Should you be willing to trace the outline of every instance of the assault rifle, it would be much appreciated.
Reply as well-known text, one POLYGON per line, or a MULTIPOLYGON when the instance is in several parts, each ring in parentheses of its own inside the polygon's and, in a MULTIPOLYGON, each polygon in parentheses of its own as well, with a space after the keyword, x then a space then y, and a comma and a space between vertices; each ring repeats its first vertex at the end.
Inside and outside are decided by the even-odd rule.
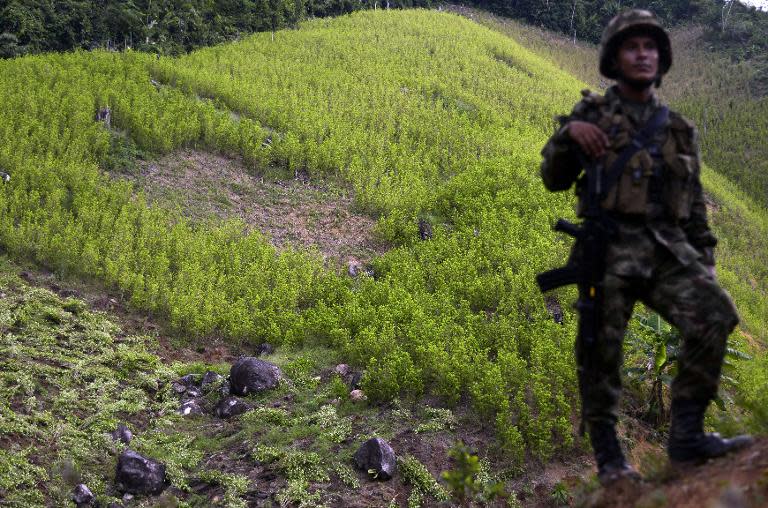
POLYGON ((577 225, 560 218, 554 227, 555 231, 563 232, 575 238, 579 254, 578 259, 568 265, 541 273, 536 278, 541 291, 545 292, 566 285, 577 284, 579 288, 579 298, 576 307, 580 315, 579 335, 588 347, 594 343, 599 324, 599 311, 598 304, 602 290, 602 281, 605 269, 605 259, 608 243, 615 230, 613 222, 603 213, 600 203, 602 176, 603 171, 600 164, 586 164, 587 198, 583 224, 577 225))
POLYGON ((664 106, 657 110, 647 123, 633 138, 630 143, 619 155, 607 171, 603 170, 601 162, 587 162, 585 157, 581 154, 582 165, 585 169, 586 187, 586 208, 582 225, 576 225, 562 219, 558 220, 554 229, 574 237, 577 241, 578 258, 575 263, 539 274, 536 278, 542 293, 565 285, 578 284, 580 296, 576 306, 580 314, 579 333, 585 346, 589 347, 594 343, 599 324, 599 310, 597 305, 600 300, 605 267, 606 252, 609 240, 615 233, 615 224, 602 210, 601 201, 612 187, 616 184, 629 160, 639 151, 648 146, 659 129, 667 122, 669 110, 664 106))

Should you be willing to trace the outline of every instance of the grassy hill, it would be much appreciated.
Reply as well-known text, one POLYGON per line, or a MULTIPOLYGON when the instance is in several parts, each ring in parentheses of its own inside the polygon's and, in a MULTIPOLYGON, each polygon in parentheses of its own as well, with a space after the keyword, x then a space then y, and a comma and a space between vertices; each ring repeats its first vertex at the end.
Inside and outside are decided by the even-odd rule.
MULTIPOLYGON (((0 193, 0 242, 13 258, 32 260, 65 277, 90 280, 119 293, 135 312, 149 313, 188 344, 205 344, 217 338, 245 353, 264 341, 279 346, 282 354, 298 357, 320 348, 325 362, 342 361, 364 370, 362 386, 372 404, 431 396, 448 408, 467 403, 497 440, 496 448, 508 467, 520 474, 523 461, 543 462, 577 452, 575 375, 572 354, 576 318, 566 305, 574 296, 572 289, 559 292, 565 322, 555 323, 535 285, 534 274, 563 262, 569 246, 549 229, 558 216, 572 216, 571 196, 547 194, 538 178, 539 149, 554 128, 553 115, 569 110, 584 84, 550 60, 501 33, 452 14, 423 11, 377 12, 306 22, 299 29, 259 35, 174 59, 129 52, 43 55, 0 62, 0 165, 14 176, 0 193), (261 179, 305 178, 323 182, 352 197, 356 210, 377 219, 376 234, 392 248, 372 262, 374 275, 351 278, 340 274, 313 249, 275 248, 265 236, 236 219, 196 220, 178 209, 152 203, 126 180, 103 172, 139 152, 151 157, 187 146, 243 158, 245 171, 261 179), (111 108, 111 128, 93 120, 96 111, 111 108), (419 222, 430 224, 433 237, 420 241, 419 222)), ((714 168, 705 182, 716 202, 715 221, 722 237, 720 278, 733 294, 745 318, 744 330, 759 343, 766 341, 766 316, 765 212, 714 168)), ((43 499, 32 479, 44 468, 50 479, 61 473, 46 467, 53 459, 40 450, 53 437, 33 430, 61 407, 59 392, 39 396, 34 379, 25 384, 10 375, 3 379, 2 411, 12 422, 3 449, 20 440, 30 444, 22 455, 3 452, 1 470, 12 471, 4 493, 43 499)), ((735 369, 740 385, 732 393, 744 408, 765 407, 765 356, 735 369)), ((767 420, 757 411, 743 413, 734 407, 712 415, 720 426, 761 428, 767 420)), ((174 457, 173 484, 183 492, 210 445, 194 447, 202 456, 174 457)), ((11 312, 2 332, 5 350, 34 346, 11 312)), ((54 460, 73 463, 95 479, 102 464, 62 446, 54 460)), ((116 417, 78 422, 79 443, 102 433, 116 417)), ((129 361, 152 363, 144 370, 157 377, 171 376, 154 360, 126 349, 129 361)), ((306 380, 319 364, 310 358, 292 366, 296 378, 306 380)), ((323 473, 287 485, 301 493, 323 473)), ((50 302, 55 309, 31 320, 38 324, 67 303, 50 302)), ((760 347, 735 334, 736 348, 760 347)), ((162 456, 163 444, 152 442, 145 449, 162 456)), ((141 385, 131 392, 139 401, 150 388, 141 385)), ((177 439, 193 441, 195 431, 188 428, 177 439)), ((124 410, 136 417, 148 403, 124 410)), ((293 459, 273 457, 287 471, 293 459)), ((271 415, 290 427, 293 417, 271 415)), ((68 334, 52 335, 59 347, 68 334)), ((71 387, 70 398, 89 386, 71 387)), ((343 453, 323 442, 324 452, 343 453)))

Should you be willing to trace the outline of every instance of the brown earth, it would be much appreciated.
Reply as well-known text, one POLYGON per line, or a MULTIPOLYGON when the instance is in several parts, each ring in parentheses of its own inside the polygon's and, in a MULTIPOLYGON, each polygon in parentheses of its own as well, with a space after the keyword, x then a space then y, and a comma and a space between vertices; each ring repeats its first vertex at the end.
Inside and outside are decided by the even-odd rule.
POLYGON ((150 201, 166 207, 180 208, 188 218, 201 220, 213 217, 242 219, 247 225, 268 235, 274 245, 279 248, 316 248, 327 261, 342 265, 365 262, 386 250, 387 246, 376 240, 373 231, 376 219, 355 211, 354 198, 349 190, 340 185, 316 182, 301 174, 295 178, 255 175, 241 160, 190 149, 186 149, 149 161, 140 161, 136 175, 129 176, 150 201))
POLYGON ((651 480, 638 484, 628 482, 613 486, 609 489, 600 489, 584 500, 580 506, 594 508, 627 507, 648 508, 657 507, 696 508, 758 508, 768 506, 768 438, 759 438, 754 445, 733 455, 708 462, 700 466, 674 467, 665 462, 663 466, 651 480))

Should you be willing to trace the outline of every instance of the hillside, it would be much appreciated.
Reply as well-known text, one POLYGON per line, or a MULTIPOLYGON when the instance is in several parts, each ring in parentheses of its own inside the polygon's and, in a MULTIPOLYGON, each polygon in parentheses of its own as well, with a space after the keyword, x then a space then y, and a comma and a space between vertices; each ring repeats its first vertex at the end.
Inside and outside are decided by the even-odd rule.
MULTIPOLYGON (((449 495, 434 479, 454 465, 446 456, 459 437, 483 456, 479 491, 498 483, 517 501, 529 505, 567 497, 572 480, 591 470, 582 440, 573 432, 577 413, 572 350, 576 319, 567 304, 575 295, 568 289, 545 301, 534 285, 534 274, 563 262, 568 246, 549 227, 558 216, 572 216, 570 196, 547 194, 538 178, 539 149, 554 127, 551 117, 569 109, 585 85, 551 61, 498 32, 446 12, 362 12, 201 50, 180 58, 102 52, 41 55, 0 62, 0 166, 13 176, 0 193, 0 242, 14 261, 32 261, 50 271, 58 289, 87 282, 101 296, 89 301, 33 289, 52 282, 25 271, 33 286, 18 282, 18 268, 6 261, 2 346, 7 358, 2 379, 1 497, 21 505, 65 503, 75 479, 86 481, 104 503, 117 498, 112 472, 122 446, 104 435, 123 420, 137 435, 139 451, 166 462, 171 486, 163 502, 202 505, 326 504, 430 506, 449 495), (277 349, 266 357, 284 369, 287 381, 274 392, 245 398, 256 409, 230 421, 209 415, 219 393, 208 393, 204 416, 180 416, 173 383, 186 374, 227 373, 236 355, 255 355, 266 342, 277 349), (285 220, 332 227, 327 196, 372 239, 363 250, 330 248, 321 238, 279 233, 293 229, 258 219, 312 202, 317 214, 285 214, 285 220), (394 483, 373 483, 350 467, 356 445, 376 432, 392 439, 401 456, 401 477, 394 483), (368 402, 351 400, 348 385, 332 371, 341 362, 358 372, 368 402), (125 312, 129 328, 112 325, 99 309, 125 312), (344 267, 363 258, 368 272, 351 278, 344 267), (110 123, 93 120, 108 107, 110 123)), ((766 228, 765 213, 714 168, 706 178, 722 239, 720 276, 746 314, 732 345, 757 357, 730 365, 726 412, 713 409, 708 422, 724 430, 766 430, 765 305, 764 237, 742 227, 766 228)), ((626 411, 640 414, 650 386, 639 380, 631 381, 626 411)), ((641 426, 622 429, 628 443, 658 439, 655 431, 641 426)), ((640 339, 628 350, 628 361, 641 367, 647 360, 640 339)), ((153 499, 123 499, 127 505, 149 505, 153 499)), ((635 319, 633 336, 649 338, 635 319)))

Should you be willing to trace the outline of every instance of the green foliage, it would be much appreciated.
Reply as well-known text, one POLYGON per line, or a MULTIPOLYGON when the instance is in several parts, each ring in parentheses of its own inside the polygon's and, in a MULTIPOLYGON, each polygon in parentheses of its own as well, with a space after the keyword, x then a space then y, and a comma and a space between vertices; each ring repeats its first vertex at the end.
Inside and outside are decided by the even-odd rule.
POLYGON ((42 504, 44 499, 40 492, 34 489, 37 482, 47 479, 47 474, 44 468, 31 464, 26 457, 32 450, 28 449, 22 452, 12 453, 0 449, 0 493, 7 502, 22 505, 27 503, 36 504, 42 504))
MULTIPOLYGON (((85 0, 68 0, 55 2, 48 0, 7 1, 0 9, 0 57, 10 57, 43 51, 61 51, 99 47, 126 49, 130 48, 161 54, 177 54, 202 46, 221 43, 255 31, 276 30, 293 25, 305 17, 338 15, 358 9, 372 8, 378 2, 353 2, 334 0, 317 0, 310 2, 287 0, 256 1, 208 0, 191 0, 184 2, 153 2, 149 0, 135 0, 128 2, 85 0)), ((395 8, 431 5, 431 0, 393 0, 390 4, 395 8)))
MULTIPOLYGON (((429 392, 455 405, 465 394, 484 419, 494 426, 503 449, 518 463, 528 454, 542 460, 573 447, 571 421, 576 395, 572 347, 575 330, 572 312, 566 308, 563 327, 552 322, 533 279, 536 273, 560 263, 569 248, 549 230, 554 218, 570 214, 570 196, 547 194, 537 177, 538 151, 553 128, 551 117, 572 107, 583 84, 508 38, 453 15, 428 11, 374 12, 305 22, 296 30, 257 35, 178 58, 154 58, 144 54, 99 52, 25 57, 0 63, 0 165, 14 176, 0 191, 0 243, 13 257, 33 260, 60 273, 95 280, 120 292, 134 309, 157 315, 184 337, 333 348, 348 363, 365 370, 363 387, 372 403, 429 392), (271 170, 331 179, 354 195, 356 207, 380 218, 379 233, 396 246, 373 262, 376 276, 348 280, 328 271, 317 255, 291 249, 275 250, 266 238, 237 221, 192 222, 177 212, 150 206, 126 182, 102 173, 104 165, 116 167, 140 154, 167 153, 185 145, 241 156, 256 175, 271 170), (110 106, 113 126, 126 136, 122 142, 93 118, 96 109, 110 106), (417 239, 418 217, 438 218, 430 241, 417 239)), ((720 244, 738 246, 739 257, 724 253, 722 279, 739 303, 750 329, 761 330, 765 313, 764 276, 743 253, 760 246, 760 236, 740 230, 720 244), (761 274, 750 289, 748 276, 761 274)), ((141 408, 140 391, 152 388, 152 373, 163 369, 133 341, 127 348, 113 345, 102 368, 115 368, 132 383, 122 407, 141 408)), ((317 448, 322 457, 346 428, 287 418, 273 438, 283 441, 327 430, 317 448)), ((764 217, 763 212, 720 184, 717 202, 737 204, 720 218, 725 231, 736 231, 737 221, 764 217)), ((67 325, 74 312, 47 312, 25 307, 13 314, 12 329, 67 325)), ((35 373, 14 373, 14 393, 23 407, 35 407, 35 373)), ((300 359, 286 367, 297 382, 315 383, 308 359, 300 359)), ((82 347, 98 348, 113 341, 107 332, 88 328, 82 347)), ((32 434, 36 427, 17 415, 7 425, 32 434)), ((115 411, 96 418, 99 429, 114 424, 115 411)))
POLYGON ((224 502, 228 507, 235 508, 246 508, 247 502, 240 497, 247 492, 250 482, 247 476, 233 474, 229 474, 216 470, 208 470, 200 473, 199 478, 200 480, 221 485, 224 489, 224 502))
POLYGON ((415 433, 436 432, 454 429, 457 422, 453 413, 450 409, 427 407, 425 410, 425 422, 418 425, 415 429, 415 433))
POLYGON ((567 486, 561 481, 555 484, 550 495, 553 502, 558 506, 569 506, 571 497, 567 486))
POLYGON ((470 506, 474 502, 487 503, 499 496, 504 494, 502 483, 490 482, 487 478, 483 478, 483 468, 479 457, 473 455, 463 442, 459 441, 452 448, 448 455, 453 459, 454 469, 442 473, 442 478, 446 481, 452 498, 463 506, 470 506))
POLYGON ((443 487, 439 484, 426 467, 417 459, 410 455, 405 455, 398 458, 398 471, 404 483, 413 487, 408 502, 409 506, 421 506, 422 499, 427 498, 437 501, 447 501, 450 497, 443 487))
MULTIPOLYGON (((649 422, 658 427, 665 425, 668 419, 663 388, 671 388, 672 381, 677 372, 678 359, 682 345, 682 340, 679 331, 668 324, 656 313, 651 312, 647 314, 639 313, 634 316, 637 326, 631 327, 627 335, 628 346, 639 355, 640 366, 625 367, 625 372, 639 382, 651 385, 649 402, 644 418, 649 422)), ((731 395, 738 386, 738 382, 733 376, 736 361, 752 359, 749 355, 732 346, 727 348, 723 369, 720 396, 714 401, 721 410, 726 410, 726 402, 732 402, 731 395)))
MULTIPOLYGON (((0 285, 3 289, 0 301, 0 327, 3 331, 0 341, 0 431, 8 440, 0 454, 0 496, 9 503, 21 506, 64 505, 69 501, 74 480, 85 482, 99 496, 105 492, 104 471, 114 469, 119 448, 108 435, 121 422, 142 415, 174 412, 173 401, 159 384, 166 384, 175 374, 160 366, 155 356, 146 351, 149 338, 122 334, 116 338, 119 329, 102 315, 88 311, 84 302, 74 298, 62 299, 47 290, 31 288, 22 284, 5 259, 0 259, 0 285)), ((181 455, 189 453, 186 442, 164 437, 162 451, 153 456, 169 456, 169 470, 174 473, 194 462, 193 457, 181 461, 181 455)), ((159 452, 154 446, 160 438, 147 438, 136 441, 149 452, 159 452)))

